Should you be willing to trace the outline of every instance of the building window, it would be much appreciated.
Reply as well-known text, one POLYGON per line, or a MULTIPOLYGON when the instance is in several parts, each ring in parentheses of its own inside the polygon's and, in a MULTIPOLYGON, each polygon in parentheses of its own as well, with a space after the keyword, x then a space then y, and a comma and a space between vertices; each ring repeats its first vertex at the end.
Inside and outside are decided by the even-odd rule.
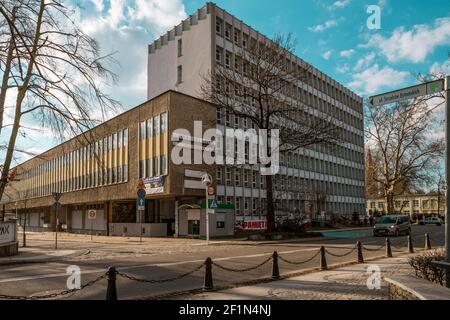
POLYGON ((177 82, 178 84, 182 83, 183 79, 182 68, 181 64, 179 67, 178 65, 177 72, 177 82))
POLYGON ((418 208, 419 206, 419 200, 413 200, 413 206, 414 208, 418 208))
POLYGON ((227 68, 231 68, 231 54, 230 52, 226 52, 225 57, 225 65, 227 68))
POLYGON ((384 209, 384 203, 380 202, 378 204, 378 209, 384 209))
POLYGON ((182 39, 179 39, 178 42, 177 50, 178 52, 178 57, 181 57, 183 53, 182 48, 182 39))
POLYGON ((222 54, 223 56, 223 49, 217 46, 216 49, 216 61, 218 64, 222 64, 223 59, 222 54))
POLYGON ((243 40, 242 44, 244 48, 247 48, 248 46, 248 40, 249 36, 246 34, 243 35, 243 40))
POLYGON ((221 36, 222 36, 223 21, 221 19, 217 18, 216 19, 216 33, 221 36))
POLYGON ((231 34, 232 26, 227 23, 226 25, 225 32, 225 38, 229 40, 231 40, 231 34))
POLYGON ((234 39, 235 45, 236 43, 239 47, 240 45, 240 31, 236 29, 234 31, 234 39))

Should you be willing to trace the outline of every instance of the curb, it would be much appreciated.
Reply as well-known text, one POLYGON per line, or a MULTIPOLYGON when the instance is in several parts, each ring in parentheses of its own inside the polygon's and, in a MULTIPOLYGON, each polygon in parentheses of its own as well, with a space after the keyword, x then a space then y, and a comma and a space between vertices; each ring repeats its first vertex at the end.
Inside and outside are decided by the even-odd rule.
POLYGON ((89 254, 91 250, 85 249, 87 250, 80 250, 76 251, 73 253, 63 256, 59 256, 47 258, 40 258, 24 260, 22 259, 18 259, 14 260, 14 259, 6 261, 0 261, 0 266, 21 265, 27 264, 46 263, 50 262, 63 261, 67 259, 89 254))

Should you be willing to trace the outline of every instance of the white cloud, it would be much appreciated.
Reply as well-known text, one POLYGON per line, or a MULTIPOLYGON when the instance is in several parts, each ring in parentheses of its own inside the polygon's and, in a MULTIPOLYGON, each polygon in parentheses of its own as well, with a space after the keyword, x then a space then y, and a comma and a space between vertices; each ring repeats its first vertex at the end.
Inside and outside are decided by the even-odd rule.
POLYGON ((332 50, 328 50, 330 51, 326 51, 322 56, 325 60, 329 60, 330 59, 332 54, 332 50))
MULTIPOLYGON (((119 63, 112 66, 113 71, 118 75, 119 81, 118 85, 106 89, 114 98, 120 100, 126 109, 132 107, 146 100, 147 66, 147 57, 148 45, 160 35, 169 30, 187 17, 184 5, 181 0, 138 0, 134 1, 118 0, 102 1, 104 7, 102 11, 83 11, 78 22, 85 32, 99 41, 103 54, 117 52, 114 57, 119 63)), ((100 0, 91 0, 98 2, 100 0)))
POLYGON ((350 67, 349 64, 345 63, 347 64, 341 65, 336 67, 336 71, 339 73, 344 74, 350 71, 350 67))
POLYGON ((339 0, 341 1, 337 1, 333 3, 332 7, 337 8, 343 8, 349 5, 351 1, 352 0, 339 0))
POLYGON ((317 32, 322 32, 333 27, 337 26, 337 21, 333 20, 329 20, 324 23, 325 24, 320 24, 309 28, 310 31, 317 32))
POLYGON ((441 64, 437 62, 432 65, 430 69, 430 73, 435 74, 442 74, 449 75, 450 73, 450 59, 441 64))
POLYGON ((104 7, 104 5, 103 0, 91 0, 91 1, 94 5, 97 11, 99 12, 103 11, 104 7))
POLYGON ((372 63, 376 57, 376 55, 374 52, 370 52, 369 54, 359 59, 356 64, 354 68, 354 71, 359 71, 363 69, 363 68, 367 68, 368 66, 372 64, 372 63))
POLYGON ((352 89, 356 90, 362 94, 374 94, 378 92, 381 88, 386 87, 397 87, 403 84, 409 75, 408 72, 398 71, 386 66, 381 69, 377 63, 371 67, 359 73, 353 74, 353 81, 349 85, 352 89))
POLYGON ((347 50, 344 50, 340 52, 340 56, 342 57, 349 58, 353 56, 355 52, 355 50, 351 49, 347 50))
POLYGON ((403 62, 407 61, 415 63, 419 63, 424 62, 428 55, 432 53, 438 46, 450 44, 450 18, 441 18, 435 20, 434 26, 424 25, 414 25, 411 30, 406 30, 403 26, 394 30, 390 37, 385 37, 379 34, 372 36, 367 45, 367 46, 376 48, 387 58, 389 62, 403 62))

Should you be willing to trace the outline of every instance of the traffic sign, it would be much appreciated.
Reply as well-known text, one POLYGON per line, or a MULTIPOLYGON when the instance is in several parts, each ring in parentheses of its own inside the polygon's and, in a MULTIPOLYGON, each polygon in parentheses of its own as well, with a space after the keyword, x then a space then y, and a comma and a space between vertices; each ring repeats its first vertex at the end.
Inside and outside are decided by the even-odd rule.
POLYGON ((215 194, 215 188, 211 186, 209 187, 208 188, 208 195, 210 196, 214 196, 215 194))
POLYGON ((52 194, 55 200, 55 202, 58 202, 60 199, 62 195, 62 193, 57 192, 53 192, 52 194))
POLYGON ((141 199, 145 199, 146 195, 146 190, 144 189, 139 189, 137 192, 138 198, 141 199))
POLYGON ((138 212, 139 211, 145 211, 145 199, 143 198, 139 198, 137 201, 138 212))
POLYGON ((211 209, 215 209, 219 208, 218 203, 216 199, 211 199, 210 201, 209 199, 209 203, 208 207, 211 209))
POLYGON ((145 184, 143 180, 139 180, 137 187, 137 189, 145 189, 145 184))
POLYGON ((88 219, 91 220, 95 220, 96 218, 97 211, 93 209, 89 209, 91 210, 88 210, 88 219))
POLYGON ((399 102, 405 100, 416 98, 422 96, 430 95, 444 91, 444 79, 440 79, 438 80, 429 82, 406 88, 374 96, 369 98, 369 101, 372 106, 379 106, 392 103, 399 102))

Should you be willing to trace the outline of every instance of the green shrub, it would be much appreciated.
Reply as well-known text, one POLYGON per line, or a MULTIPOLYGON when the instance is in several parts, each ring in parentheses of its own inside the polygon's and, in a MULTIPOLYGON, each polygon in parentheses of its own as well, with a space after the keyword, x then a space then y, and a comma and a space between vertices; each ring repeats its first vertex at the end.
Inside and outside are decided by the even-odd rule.
POLYGON ((445 281, 445 270, 437 267, 431 264, 432 261, 443 261, 445 258, 445 252, 441 249, 440 250, 436 250, 419 255, 409 258, 409 263, 414 270, 416 276, 441 285, 444 285, 445 281))

